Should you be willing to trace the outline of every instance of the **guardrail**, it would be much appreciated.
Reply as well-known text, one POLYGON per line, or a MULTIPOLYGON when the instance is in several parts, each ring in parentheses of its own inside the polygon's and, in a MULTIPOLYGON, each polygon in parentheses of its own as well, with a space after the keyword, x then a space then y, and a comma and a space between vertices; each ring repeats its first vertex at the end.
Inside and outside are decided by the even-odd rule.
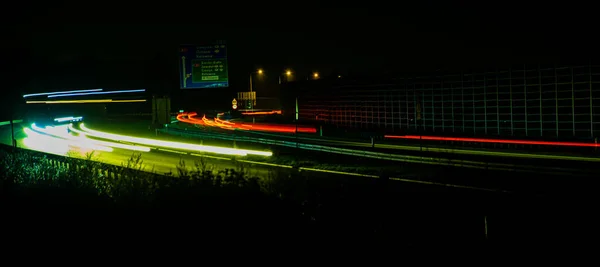
MULTIPOLYGON (((43 163, 48 164, 54 168, 60 167, 76 171, 82 168, 90 168, 86 164, 88 160, 56 155, 43 152, 14 147, 0 144, 0 152, 3 151, 10 153, 18 152, 30 157, 43 163)), ((95 162, 91 165, 91 169, 87 169, 87 174, 96 174, 101 178, 107 179, 115 181, 139 177, 140 174, 149 175, 154 179, 171 179, 173 174, 161 174, 128 168, 123 166, 118 166, 99 162, 95 162), (129 169, 125 172, 122 170, 129 169)), ((296 169, 300 171, 327 173, 349 176, 355 176, 378 179, 379 178, 399 181, 409 183, 414 183, 459 188, 474 190, 510 193, 509 191, 498 189, 485 188, 428 181, 417 179, 408 179, 406 176, 401 178, 345 172, 311 168, 305 167, 300 167, 296 169)), ((243 160, 237 160, 244 163, 264 165, 281 168, 294 168, 294 166, 281 165, 243 160)))
MULTIPOLYGON (((2 121, 4 122, 0 122, 0 126, 9 125, 10 125, 10 121, 2 121)), ((23 120, 13 120, 13 124, 18 124, 23 122, 23 120)))
MULTIPOLYGON (((11 153, 17 153, 15 152, 23 153, 29 156, 37 158, 46 163, 54 167, 62 167, 71 170, 77 170, 88 163, 89 160, 52 154, 21 148, 0 144, 0 150, 11 153)), ((90 171, 93 173, 97 173, 109 179, 118 179, 137 177, 141 174, 148 175, 152 175, 158 177, 168 177, 168 176, 156 173, 132 169, 122 166, 113 165, 95 161, 93 165, 95 167, 90 171), (127 169, 127 172, 123 172, 122 169, 127 169), (124 173, 130 174, 132 176, 129 177, 124 173)))
POLYGON ((173 128, 159 129, 159 131, 164 133, 178 136, 193 137, 203 139, 213 139, 226 140, 236 142, 246 142, 270 145, 289 147, 313 151, 337 154, 402 162, 424 164, 448 166, 489 170, 525 172, 540 174, 551 174, 576 175, 589 176, 588 170, 554 167, 538 166, 489 162, 485 162, 451 158, 420 156, 407 155, 351 149, 320 145, 308 144, 297 142, 259 138, 244 136, 239 136, 234 134, 228 134, 198 131, 191 131, 173 128))

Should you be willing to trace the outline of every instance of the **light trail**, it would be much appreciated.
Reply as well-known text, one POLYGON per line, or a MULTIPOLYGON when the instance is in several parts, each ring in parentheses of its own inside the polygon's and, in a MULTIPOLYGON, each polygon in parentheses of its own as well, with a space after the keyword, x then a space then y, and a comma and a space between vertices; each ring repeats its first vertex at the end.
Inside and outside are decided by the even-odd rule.
POLYGON ((23 128, 23 130, 26 135, 22 142, 25 147, 33 150, 40 151, 52 154, 66 156, 69 151, 71 150, 69 141, 54 137, 41 134, 34 131, 28 128, 23 128))
POLYGON ((152 151, 150 147, 131 145, 112 142, 100 140, 91 139, 86 136, 84 132, 74 128, 72 124, 67 125, 67 129, 76 133, 80 136, 75 136, 71 135, 66 131, 55 132, 54 134, 59 137, 70 140, 76 141, 80 141, 89 142, 98 145, 111 147, 118 148, 135 151, 147 152, 152 151))
POLYGON ((38 127, 34 122, 31 126, 32 130, 38 133, 57 138, 69 141, 72 145, 77 147, 109 152, 114 150, 110 147, 93 142, 93 140, 89 139, 78 138, 68 134, 68 126, 66 125, 51 127, 53 126, 47 126, 44 128, 38 127))
POLYGON ((145 102, 148 100, 142 99, 134 99, 132 100, 113 100, 110 102, 115 103, 126 103, 141 102, 145 102))
POLYGON ((48 98, 65 97, 76 96, 93 95, 108 94, 129 93, 141 92, 145 92, 145 89, 137 89, 135 90, 122 90, 116 91, 88 92, 78 92, 68 93, 54 94, 48 95, 48 98))
MULTIPOLYGON (((222 128, 225 129, 234 130, 236 129, 235 124, 234 124, 230 122, 226 121, 216 118, 214 118, 214 121, 217 126, 222 128)), ((203 120, 205 119, 204 117, 203 120)))
POLYGON ((183 122, 208 126, 219 127, 223 129, 236 130, 263 131, 269 132, 290 133, 316 133, 316 128, 303 126, 270 124, 261 123, 249 124, 235 123, 215 118, 212 121, 204 116, 200 119, 196 118, 197 113, 192 112, 185 114, 180 114, 177 116, 177 120, 183 122))
MULTIPOLYGON (((43 129, 32 124, 32 129, 24 128, 24 132, 27 134, 28 138, 33 138, 32 143, 33 141, 34 146, 43 147, 45 149, 52 150, 52 147, 56 145, 64 145, 93 150, 103 151, 107 152, 111 152, 114 150, 112 148, 92 143, 85 140, 72 140, 61 138, 57 133, 61 131, 61 129, 54 128, 51 130, 43 129), (39 131, 40 128, 43 131, 39 131), (40 142, 44 144, 42 146, 40 142)), ((63 129, 66 130, 66 127, 63 129)))
POLYGON ((236 124, 225 120, 222 120, 218 118, 214 118, 214 121, 219 124, 221 125, 232 126, 236 124))
POLYGON ((104 141, 91 139, 86 137, 85 135, 75 136, 69 134, 68 130, 73 125, 55 126, 54 127, 48 126, 42 128, 32 123, 31 128, 37 132, 63 139, 72 141, 77 142, 81 142, 102 147, 111 147, 124 149, 129 150, 147 152, 151 151, 150 147, 136 146, 104 141))
MULTIPOLYGON (((201 120, 202 120, 202 124, 210 126, 219 126, 213 121, 211 121, 204 116, 203 116, 201 120)), ((193 120, 196 120, 192 117, 187 117, 193 120)))
POLYGON ((193 114, 194 116, 198 113, 182 113, 178 114, 177 117, 176 117, 178 121, 185 122, 192 124, 195 122, 190 119, 186 118, 188 116, 193 114))
POLYGON ((97 103, 125 103, 142 102, 146 102, 146 100, 144 99, 132 99, 124 100, 102 99, 89 99, 87 100, 65 100, 43 101, 26 101, 26 104, 76 104, 97 103))
POLYGON ((408 139, 444 141, 476 142, 485 143, 492 143, 513 144, 536 145, 564 146, 581 147, 600 147, 600 144, 591 143, 569 142, 543 141, 512 140, 502 139, 471 138, 450 137, 428 136, 408 135, 404 136, 386 135, 385 134, 384 138, 399 139, 408 139))
POLYGON ((84 118, 81 116, 77 117, 69 116, 71 117, 66 117, 56 118, 53 120, 60 123, 63 122, 80 121, 84 118))
POLYGON ((43 93, 39 93, 27 94, 23 95, 23 98, 26 98, 36 96, 40 96, 57 94, 70 93, 76 93, 95 92, 101 91, 104 89, 87 89, 83 90, 79 90, 65 91, 53 92, 43 93))
POLYGON ((267 115, 282 114, 282 111, 280 110, 274 110, 270 111, 259 111, 243 112, 240 114, 245 115, 251 115, 249 116, 258 115, 267 115))
POLYGON ((45 104, 64 103, 103 103, 110 102, 113 100, 111 99, 98 99, 96 100, 72 100, 64 101, 66 100, 60 101, 26 101, 26 104, 45 104))
POLYGON ((257 151, 253 150, 229 148, 212 146, 200 145, 151 139, 114 134, 88 129, 83 123, 79 125, 81 129, 87 135, 99 138, 108 139, 116 141, 121 141, 140 144, 150 146, 154 146, 166 148, 177 149, 192 151, 205 152, 221 154, 244 156, 249 155, 272 156, 272 152, 266 151, 257 151))
POLYGON ((281 133, 295 133, 296 131, 300 133, 316 133, 316 129, 311 127, 298 126, 297 128, 293 125, 280 125, 258 124, 239 124, 239 126, 244 127, 246 130, 255 131, 280 132, 281 133))

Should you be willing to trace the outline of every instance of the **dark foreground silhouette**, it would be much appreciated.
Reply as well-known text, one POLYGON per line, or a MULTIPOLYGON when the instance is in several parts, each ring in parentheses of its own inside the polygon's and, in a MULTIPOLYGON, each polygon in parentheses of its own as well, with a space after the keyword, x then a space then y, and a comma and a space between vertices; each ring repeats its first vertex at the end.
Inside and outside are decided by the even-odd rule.
POLYGON ((90 161, 68 159, 71 167, 64 169, 45 156, 22 152, 1 152, 1 194, 3 235, 16 242, 51 240, 74 237, 86 244, 97 245, 109 241, 121 245, 128 244, 162 246, 215 242, 287 244, 321 246, 328 244, 382 246, 446 246, 458 244, 473 246, 514 243, 554 244, 582 239, 590 234, 587 230, 592 221, 587 220, 596 197, 590 188, 580 187, 581 191, 546 194, 491 192, 402 183, 381 179, 366 179, 354 177, 329 177, 291 171, 262 178, 246 177, 243 172, 232 170, 209 172, 200 169, 179 174, 183 177, 158 176, 125 168, 117 168, 112 171, 119 175, 106 177, 102 166, 90 161))

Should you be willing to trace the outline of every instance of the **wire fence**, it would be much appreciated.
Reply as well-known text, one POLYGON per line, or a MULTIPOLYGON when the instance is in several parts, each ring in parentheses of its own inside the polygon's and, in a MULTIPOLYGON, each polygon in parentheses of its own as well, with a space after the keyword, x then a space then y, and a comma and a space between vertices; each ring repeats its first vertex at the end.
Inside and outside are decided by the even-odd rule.
POLYGON ((547 67, 542 66, 515 68, 479 73, 463 73, 452 75, 405 78, 389 84, 374 84, 362 86, 341 86, 299 97, 299 117, 303 120, 315 120, 342 127, 365 129, 374 128, 383 129, 387 132, 405 131, 409 132, 420 131, 430 133, 451 133, 467 135, 486 135, 561 138, 567 139, 578 138, 594 138, 600 134, 600 115, 596 111, 600 105, 600 66, 588 65, 587 66, 547 67))

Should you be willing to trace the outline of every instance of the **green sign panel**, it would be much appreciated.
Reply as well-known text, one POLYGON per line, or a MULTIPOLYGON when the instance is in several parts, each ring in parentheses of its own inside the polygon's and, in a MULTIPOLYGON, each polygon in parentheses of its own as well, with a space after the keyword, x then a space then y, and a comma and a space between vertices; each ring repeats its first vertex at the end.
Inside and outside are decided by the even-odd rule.
POLYGON ((192 73, 191 77, 193 83, 212 82, 228 82, 227 59, 196 59, 192 61, 192 73))

